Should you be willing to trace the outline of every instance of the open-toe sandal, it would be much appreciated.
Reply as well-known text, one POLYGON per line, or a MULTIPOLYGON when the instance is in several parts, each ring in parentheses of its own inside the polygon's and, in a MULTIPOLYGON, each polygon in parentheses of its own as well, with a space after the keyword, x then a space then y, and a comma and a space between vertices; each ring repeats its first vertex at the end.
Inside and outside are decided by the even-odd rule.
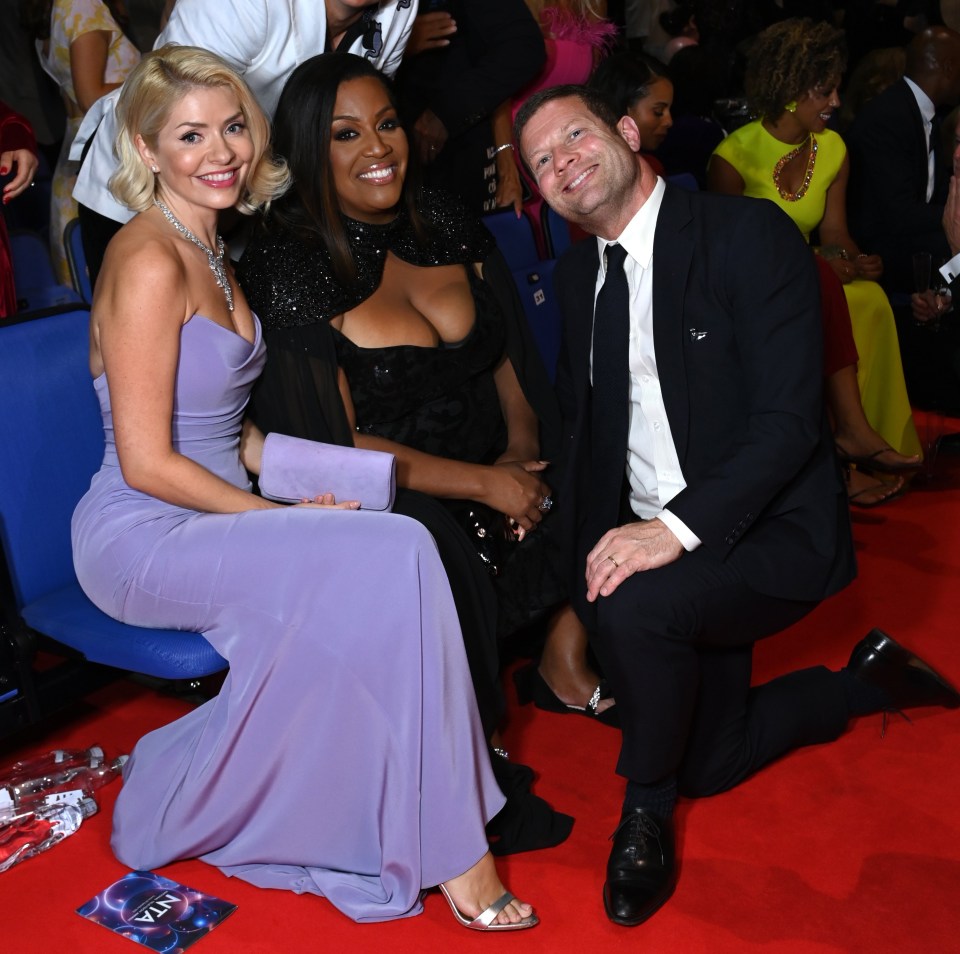
POLYGON ((441 883, 438 887, 448 903, 453 914, 459 923, 465 928, 480 931, 507 931, 522 930, 534 927, 540 922, 535 912, 517 922, 509 923, 495 923, 496 918, 510 902, 517 900, 513 894, 506 892, 496 901, 474 918, 470 919, 463 915, 456 906, 445 885, 441 883))
POLYGON ((906 483, 901 476, 897 482, 889 484, 879 481, 853 493, 848 493, 848 503, 854 506, 865 508, 875 507, 891 501, 903 495, 906 487, 906 483), (869 494, 880 494, 872 499, 869 494))
POLYGON ((605 725, 616 728, 620 726, 619 714, 615 704, 598 712, 599 702, 612 696, 605 680, 601 680, 585 706, 577 706, 564 703, 553 691, 542 676, 535 661, 514 672, 514 680, 520 704, 525 705, 531 702, 539 709, 550 712, 579 714, 605 725))
POLYGON ((853 465, 863 469, 893 474, 908 472, 918 470, 922 465, 922 460, 885 461, 881 459, 883 454, 898 454, 892 447, 884 446, 869 454, 859 455, 853 455, 844 450, 839 443, 835 443, 836 453, 841 462, 846 465, 853 465))

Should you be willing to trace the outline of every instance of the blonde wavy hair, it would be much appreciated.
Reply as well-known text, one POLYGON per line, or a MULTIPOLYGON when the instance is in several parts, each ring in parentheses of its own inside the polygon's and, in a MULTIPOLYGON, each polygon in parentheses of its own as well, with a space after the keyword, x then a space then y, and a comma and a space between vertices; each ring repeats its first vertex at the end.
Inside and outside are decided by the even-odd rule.
POLYGON ((289 187, 290 176, 285 162, 274 157, 270 149, 270 124, 245 82, 224 60, 209 51, 195 47, 168 44, 145 55, 124 83, 117 105, 118 131, 115 147, 120 166, 109 181, 109 188, 117 199, 135 212, 146 211, 153 203, 158 184, 157 178, 143 161, 136 146, 136 136, 140 136, 151 149, 156 149, 158 136, 176 103, 190 91, 199 88, 228 88, 237 96, 254 149, 244 193, 236 204, 237 209, 247 215, 266 207, 289 187))

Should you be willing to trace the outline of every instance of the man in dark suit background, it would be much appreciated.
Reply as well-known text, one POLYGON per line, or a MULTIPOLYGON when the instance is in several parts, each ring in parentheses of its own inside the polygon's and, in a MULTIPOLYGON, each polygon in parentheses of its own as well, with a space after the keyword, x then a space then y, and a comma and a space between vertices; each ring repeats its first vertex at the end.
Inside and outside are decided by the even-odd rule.
POLYGON ((950 165, 944 161, 939 124, 944 112, 960 103, 960 34, 942 25, 921 31, 906 48, 905 76, 867 102, 859 111, 846 137, 851 166, 848 190, 848 218, 852 235, 862 248, 883 258, 884 273, 880 281, 888 291, 913 293, 912 253, 923 250, 931 252, 935 267, 950 256, 941 225, 950 165))
POLYGON ((684 192, 665 185, 639 156, 639 132, 630 117, 617 118, 603 101, 580 87, 559 87, 532 96, 517 116, 517 141, 546 201, 564 217, 599 237, 571 248, 556 271, 565 333, 557 385, 565 420, 557 499, 571 567, 571 591, 615 694, 624 734, 617 771, 629 781, 607 868, 603 902, 611 921, 630 926, 643 922, 669 898, 676 880, 672 813, 678 793, 697 797, 725 790, 795 746, 836 739, 852 715, 915 704, 960 705, 960 695, 918 659, 877 629, 860 642, 840 674, 818 667, 789 674, 760 687, 750 688, 753 643, 792 624, 853 579, 855 568, 846 501, 821 406, 822 366, 817 281, 812 259, 796 228, 771 202, 684 192))
MULTIPOLYGON (((913 253, 929 252, 933 273, 952 255, 941 224, 950 171, 939 126, 944 112, 960 102, 960 33, 945 27, 932 27, 917 34, 906 49, 905 76, 864 105, 856 117, 847 136, 851 167, 848 189, 848 215, 851 232, 861 247, 882 257, 884 270, 880 280, 887 290, 902 295, 919 291, 913 271, 913 253)), ((951 316, 942 321, 915 321, 909 307, 893 299, 905 379, 913 405, 952 413, 960 409, 960 371, 956 363, 960 335, 951 316)))

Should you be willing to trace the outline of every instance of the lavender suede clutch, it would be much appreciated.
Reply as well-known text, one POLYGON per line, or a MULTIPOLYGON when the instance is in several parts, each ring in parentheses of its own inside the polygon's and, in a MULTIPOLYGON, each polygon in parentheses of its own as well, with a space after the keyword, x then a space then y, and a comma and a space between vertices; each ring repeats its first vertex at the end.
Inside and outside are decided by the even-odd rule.
POLYGON ((390 453, 311 441, 271 432, 265 437, 258 485, 263 496, 278 502, 297 503, 324 493, 334 493, 337 502, 359 500, 363 510, 389 511, 393 504, 396 485, 396 463, 394 455, 390 453))

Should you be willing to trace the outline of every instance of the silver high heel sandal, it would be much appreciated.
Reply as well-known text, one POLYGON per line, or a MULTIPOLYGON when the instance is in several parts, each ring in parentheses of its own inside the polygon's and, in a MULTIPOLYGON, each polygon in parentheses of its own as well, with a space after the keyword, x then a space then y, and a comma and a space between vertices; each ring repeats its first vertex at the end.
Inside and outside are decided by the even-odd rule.
POLYGON ((521 930, 534 927, 540 922, 535 912, 517 923, 493 923, 495 919, 504 908, 512 901, 518 900, 510 892, 506 892, 496 901, 489 906, 476 917, 471 920, 465 917, 458 909, 443 883, 438 886, 457 920, 463 927, 473 930, 482 931, 502 931, 521 930))

